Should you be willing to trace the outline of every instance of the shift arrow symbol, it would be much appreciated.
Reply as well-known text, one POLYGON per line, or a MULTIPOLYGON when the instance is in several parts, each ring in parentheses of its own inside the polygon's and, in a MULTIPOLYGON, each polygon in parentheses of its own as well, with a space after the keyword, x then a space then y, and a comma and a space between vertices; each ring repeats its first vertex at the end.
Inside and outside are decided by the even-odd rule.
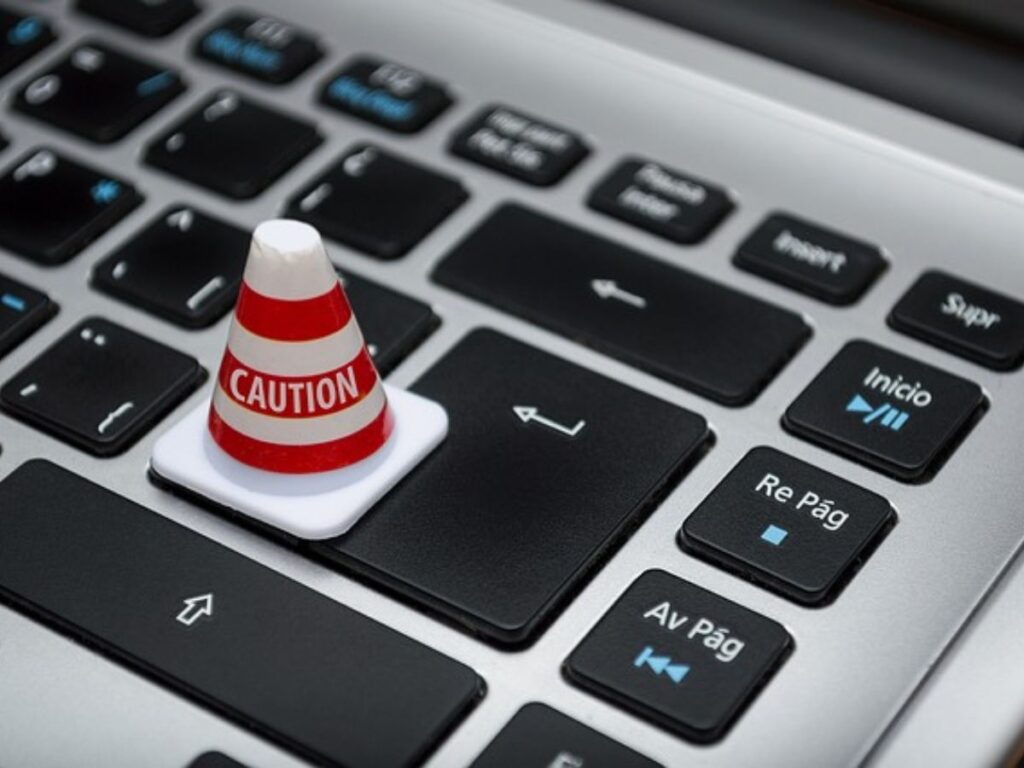
POLYGON ((177 615, 176 620, 181 623, 187 626, 192 626, 196 621, 204 616, 212 617, 213 613, 213 593, 209 593, 195 597, 184 599, 185 608, 177 615))
POLYGON ((548 428, 570 437, 574 437, 578 435, 585 426, 585 421, 581 420, 576 423, 573 427, 568 427, 558 423, 539 414, 539 409, 531 406, 513 406, 513 410, 517 417, 525 424, 532 422, 540 424, 548 428))
POLYGON ((647 301, 642 297, 619 288, 618 284, 614 280, 606 279, 596 279, 591 281, 591 287, 595 294, 602 299, 614 299, 630 305, 643 310, 647 305, 647 301))

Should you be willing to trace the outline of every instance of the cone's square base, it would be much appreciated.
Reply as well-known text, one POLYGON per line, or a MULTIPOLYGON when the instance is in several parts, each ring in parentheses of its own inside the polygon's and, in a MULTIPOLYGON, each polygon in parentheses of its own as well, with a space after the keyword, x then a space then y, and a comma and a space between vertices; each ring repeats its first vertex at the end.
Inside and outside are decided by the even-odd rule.
POLYGON ((395 419, 393 432, 383 447, 371 457, 347 468, 315 474, 287 475, 253 468, 232 458, 215 443, 207 428, 209 400, 196 408, 160 438, 154 447, 150 468, 161 480, 207 499, 214 504, 237 512, 303 539, 319 540, 334 537, 345 532, 443 440, 448 430, 448 416, 441 406, 420 396, 385 384, 385 392, 395 419))

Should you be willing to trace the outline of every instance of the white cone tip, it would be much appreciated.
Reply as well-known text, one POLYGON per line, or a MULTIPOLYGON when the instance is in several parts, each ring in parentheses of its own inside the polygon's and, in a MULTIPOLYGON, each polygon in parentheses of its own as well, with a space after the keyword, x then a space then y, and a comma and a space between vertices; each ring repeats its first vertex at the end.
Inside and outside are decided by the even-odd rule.
POLYGON ((254 231, 243 279, 250 288, 260 294, 286 300, 300 300, 322 295, 334 287, 338 280, 317 230, 306 223, 287 219, 276 219, 260 223, 254 231))

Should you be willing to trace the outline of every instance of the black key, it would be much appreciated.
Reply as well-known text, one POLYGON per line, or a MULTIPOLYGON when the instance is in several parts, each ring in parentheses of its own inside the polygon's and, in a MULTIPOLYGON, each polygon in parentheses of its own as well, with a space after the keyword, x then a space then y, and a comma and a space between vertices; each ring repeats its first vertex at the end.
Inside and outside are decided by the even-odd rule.
POLYGON ((323 53, 315 37, 280 19, 243 12, 233 12, 220 19, 197 40, 194 50, 197 56, 265 83, 282 84, 293 80, 319 59, 323 53))
POLYGON ((231 198, 244 199, 255 197, 323 141, 314 124, 284 114, 227 89, 218 93, 150 144, 144 156, 149 164, 231 198))
POLYGON ((555 184, 590 152, 589 148, 579 136, 561 127, 501 105, 491 105, 481 110, 453 136, 450 147, 454 154, 533 185, 548 186, 555 184))
POLYGON ((420 131, 453 103, 445 84, 398 63, 361 55, 348 62, 325 82, 320 95, 320 102, 339 111, 400 133, 411 134, 420 131))
POLYGON ((831 304, 846 305, 856 301, 886 267, 886 261, 878 247, 786 214, 773 214, 763 221, 758 227, 740 246, 734 258, 734 263, 741 268, 831 304))
POLYGON ((900 331, 990 368, 1001 370, 1013 369, 1024 363, 1024 303, 1010 297, 940 271, 929 271, 922 275, 900 300, 889 316, 890 325, 900 331))
POLYGON ((467 199, 468 194, 458 181, 370 145, 359 145, 347 151, 339 160, 290 199, 286 209, 289 216, 307 221, 332 239, 381 259, 390 260, 404 255, 467 199))
POLYGON ((57 307, 45 294, 10 278, 0 274, 0 358, 36 330, 56 313, 57 307))
POLYGON ((0 132, 0 153, 10 145, 6 137, 0 132))
POLYGON ((704 181, 644 159, 632 158, 621 161, 594 189, 588 201, 590 207, 655 234, 681 244, 692 244, 704 239, 733 209, 733 203, 726 191, 704 181))
POLYGON ((199 13, 200 8, 194 0, 77 0, 76 6, 77 10, 143 36, 156 38, 168 35, 199 13))
POLYGON ((97 237, 113 226, 141 203, 143 198, 128 182, 71 160, 53 150, 42 148, 28 153, 6 170, 0 180, 0 245, 42 264, 55 265, 69 260, 97 237))
POLYGON ((639 577, 588 634, 565 663, 564 671, 575 684, 686 738, 701 743, 719 739, 779 665, 793 642, 781 624, 662 571, 650 570, 639 577))
POLYGON ((162 212, 144 229, 95 266, 92 283, 105 292, 185 327, 196 328, 210 325, 231 308, 235 301, 248 251, 250 235, 247 231, 201 212, 190 206, 174 205, 162 212))
POLYGON ((242 764, 219 752, 211 752, 202 753, 186 767, 189 768, 247 768, 242 764))
POLYGON ((438 450, 343 537, 313 546, 321 555, 451 619, 487 639, 504 645, 531 642, 629 529, 637 525, 659 494, 680 475, 706 442, 707 423, 698 416, 491 331, 473 331, 411 388, 445 406, 450 419, 450 433, 438 450))
POLYGON ((0 402, 7 411, 32 425, 95 455, 110 456, 125 450, 198 386, 206 375, 197 360, 102 318, 92 317, 81 322, 6 383, 0 391, 0 402))
POLYGON ((163 517, 49 463, 37 460, 20 466, 0 486, 0 596, 72 637, 321 765, 374 768, 418 764, 482 694, 483 682, 472 670, 285 577, 163 517))
POLYGON ((5 75, 46 47, 57 38, 48 21, 38 16, 19 14, 0 8, 0 77, 5 75))
POLYGON ((951 450, 985 403, 983 392, 976 384, 867 341, 855 341, 846 345, 799 396, 784 414, 783 424, 790 431, 904 481, 924 479, 951 450))
POLYGON ((430 306, 379 284, 352 274, 346 270, 342 276, 346 292, 360 325, 367 347, 381 375, 385 375, 392 370, 420 344, 441 323, 430 306))
POLYGON ((438 264, 433 276, 438 282, 551 329, 672 382, 729 405, 739 405, 752 400, 811 334, 801 317, 653 259, 618 244, 517 205, 503 205, 438 264))
POLYGON ((121 138, 184 92, 185 86, 175 71, 129 55, 101 43, 87 42, 71 50, 68 55, 24 85, 16 95, 15 106, 21 112, 53 126, 98 143, 110 143, 121 138))
POLYGON ((832 599, 895 520, 895 514, 886 499, 827 472, 766 446, 753 449, 685 521, 680 534, 683 547, 806 605, 817 605, 832 599))
POLYGON ((659 768, 657 764, 577 721, 543 704, 531 703, 521 708, 509 722, 472 764, 471 768, 659 768))

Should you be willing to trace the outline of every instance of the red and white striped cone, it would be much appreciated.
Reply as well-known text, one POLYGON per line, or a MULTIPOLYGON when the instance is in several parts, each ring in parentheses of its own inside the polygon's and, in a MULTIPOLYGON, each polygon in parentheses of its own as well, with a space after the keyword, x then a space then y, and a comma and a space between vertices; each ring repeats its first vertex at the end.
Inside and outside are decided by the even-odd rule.
POLYGON ((325 251, 318 232, 307 224, 289 220, 275 220, 261 223, 254 232, 237 306, 208 416, 209 431, 217 445, 236 460, 258 469, 287 474, 317 473, 348 467, 372 455, 386 443, 395 425, 384 388, 343 289, 325 251))
POLYGON ((444 440, 449 420, 443 406, 420 395, 381 382, 344 292, 314 228, 292 221, 272 221, 260 225, 255 231, 223 362, 211 400, 198 405, 164 433, 154 444, 149 470, 165 484, 187 491, 217 509, 228 509, 303 539, 321 540, 344 534, 444 440))

